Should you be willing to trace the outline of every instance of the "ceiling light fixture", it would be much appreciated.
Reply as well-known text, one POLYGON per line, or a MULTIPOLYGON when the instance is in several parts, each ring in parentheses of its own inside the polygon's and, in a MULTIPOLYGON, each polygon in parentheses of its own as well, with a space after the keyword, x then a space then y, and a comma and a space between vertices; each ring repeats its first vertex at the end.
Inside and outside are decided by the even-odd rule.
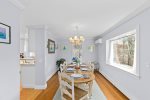
POLYGON ((74 27, 76 28, 76 34, 78 34, 74 36, 69 38, 70 43, 71 43, 76 47, 83 45, 82 44, 85 40, 85 38, 84 37, 79 35, 78 30, 78 26, 74 27))

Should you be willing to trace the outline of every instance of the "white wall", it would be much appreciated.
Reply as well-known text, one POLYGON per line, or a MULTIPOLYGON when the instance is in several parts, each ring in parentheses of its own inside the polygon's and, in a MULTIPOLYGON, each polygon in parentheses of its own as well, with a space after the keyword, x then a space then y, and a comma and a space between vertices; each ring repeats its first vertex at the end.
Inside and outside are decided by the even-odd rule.
MULTIPOLYGON (((42 88, 46 87, 46 81, 50 79, 57 70, 56 63, 57 51, 57 49, 55 53, 53 53, 49 54, 48 51, 47 45, 48 41, 48 39, 50 39, 56 42, 57 45, 57 40, 54 34, 50 33, 46 28, 45 26, 39 26, 41 27, 35 26, 31 26, 29 29, 29 52, 35 52, 36 56, 36 61, 35 65, 27 65, 21 66, 22 68, 22 81, 23 87, 30 88, 42 88)), ((21 49, 22 51, 22 48, 21 49)))
POLYGON ((93 52, 89 51, 88 47, 92 45, 95 45, 95 41, 92 39, 86 39, 84 43, 83 41, 82 55, 82 61, 85 63, 89 62, 93 61, 92 62, 97 60, 96 57, 96 53, 95 48, 94 46, 94 51, 93 52))
POLYGON ((66 39, 62 40, 59 40, 58 49, 58 58, 56 59, 64 58, 68 61, 66 62, 71 62, 72 60, 73 55, 72 50, 73 49, 71 43, 69 43, 67 39, 65 40, 66 39), (64 46, 66 47, 66 50, 63 50, 64 46))
MULTIPOLYGON (((72 62, 73 53, 72 49, 73 50, 72 44, 68 41, 70 40, 64 39, 66 40, 59 40, 59 49, 58 47, 59 51, 58 54, 59 58, 65 58, 66 59, 68 63, 72 62), (66 48, 66 50, 63 50, 64 45, 66 48)), ((82 62, 87 63, 93 61, 97 61, 96 52, 94 47, 94 50, 93 52, 90 52, 88 49, 89 46, 94 45, 95 45, 94 42, 94 40, 92 39, 85 39, 85 41, 83 43, 82 48, 82 52, 81 50, 82 54, 82 62)))
POLYGON ((55 35, 48 31, 46 31, 45 46, 46 46, 45 48, 46 52, 45 50, 46 62, 45 69, 46 79, 49 80, 54 74, 54 72, 55 74, 57 70, 56 63, 57 58, 58 54, 57 56, 58 51, 56 48, 55 53, 50 53, 49 55, 47 45, 48 41, 48 39, 50 39, 56 42, 54 43, 57 44, 57 40, 55 35))
MULTIPOLYGON (((35 71, 36 67, 35 65, 21 65, 21 83, 23 88, 34 88, 35 86, 35 80, 36 76, 35 73, 36 75, 35 71)), ((36 35, 35 30, 30 29, 29 31, 29 35, 28 42, 29 42, 28 47, 29 51, 28 49, 29 52, 27 53, 32 52, 37 52, 35 51, 36 47, 35 49, 36 45, 36 41, 35 37, 36 35)), ((23 53, 24 53, 24 45, 25 37, 22 37, 24 36, 22 32, 22 36, 20 39, 20 52, 23 53)))
POLYGON ((107 34, 102 38, 103 40, 103 44, 100 44, 99 47, 99 63, 101 64, 101 68, 100 71, 116 86, 132 100, 146 100, 150 99, 150 77, 149 79, 150 73, 150 45, 149 47, 150 39, 150 9, 148 9, 148 10, 144 12, 132 19, 116 28, 111 32, 107 34), (111 38, 115 36, 131 30, 138 25, 140 25, 140 49, 139 47, 140 53, 140 78, 137 78, 136 76, 129 74, 131 73, 126 72, 114 67, 112 67, 106 64, 106 40, 111 38))
MULTIPOLYGON (((28 54, 30 52, 34 52, 35 54, 35 64, 33 65, 22 65, 21 67, 21 71, 22 75, 21 73, 22 84, 24 88, 29 88, 42 89, 46 88, 46 84, 45 69, 45 32, 44 28, 39 28, 35 26, 36 27, 29 27, 29 37, 28 42, 29 40, 29 45, 28 45, 29 50, 28 54)), ((24 40, 20 40, 22 41, 21 45, 25 45, 24 44, 24 40)), ((23 49, 21 47, 20 51, 23 49)), ((24 46, 20 46, 22 47, 24 46)))
POLYGON ((35 65, 21 65, 21 84, 23 88, 34 88, 35 86, 35 65))
POLYGON ((0 43, 0 100, 19 100, 20 87, 20 83, 19 66, 19 24, 20 10, 10 3, 9 1, 5 0, 1 0, 0 3, 0 22, 7 24, 11 26, 11 35, 12 43, 10 44, 4 44, 0 43))
POLYGON ((42 87, 46 84, 45 71, 45 48, 44 50, 45 46, 45 41, 44 43, 45 39, 44 30, 43 29, 41 30, 35 30, 35 35, 36 33, 35 38, 35 42, 36 40, 35 45, 36 60, 35 73, 36 78, 35 79, 35 83, 37 86, 41 86, 42 87))

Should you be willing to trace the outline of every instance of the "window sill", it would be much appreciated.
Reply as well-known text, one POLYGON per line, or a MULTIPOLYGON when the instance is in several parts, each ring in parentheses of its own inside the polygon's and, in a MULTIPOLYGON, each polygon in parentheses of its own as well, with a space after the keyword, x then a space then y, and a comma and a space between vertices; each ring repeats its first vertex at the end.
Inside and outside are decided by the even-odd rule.
POLYGON ((106 64, 112 67, 117 68, 125 72, 127 72, 135 77, 139 79, 140 77, 138 73, 132 68, 130 68, 127 66, 120 65, 116 64, 106 64))

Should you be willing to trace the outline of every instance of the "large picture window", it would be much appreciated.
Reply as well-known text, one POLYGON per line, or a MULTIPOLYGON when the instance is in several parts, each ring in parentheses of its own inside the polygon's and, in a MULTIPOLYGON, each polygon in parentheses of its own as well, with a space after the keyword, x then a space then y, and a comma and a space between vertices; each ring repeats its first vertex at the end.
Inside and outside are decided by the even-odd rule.
POLYGON ((137 38, 136 34, 137 32, 136 30, 132 30, 132 31, 125 33, 121 35, 115 37, 111 39, 107 40, 106 48, 107 50, 106 57, 107 55, 106 59, 107 63, 108 64, 112 66, 117 67, 124 70, 132 73, 136 73, 137 59, 136 60, 137 56, 137 49, 136 51, 137 47, 136 48, 137 44, 137 38))
POLYGON ((135 34, 130 35, 126 36, 125 36, 111 41, 111 46, 112 50, 111 54, 112 58, 113 61, 111 62, 118 64, 126 65, 132 67, 133 67, 134 63, 135 51, 135 34))

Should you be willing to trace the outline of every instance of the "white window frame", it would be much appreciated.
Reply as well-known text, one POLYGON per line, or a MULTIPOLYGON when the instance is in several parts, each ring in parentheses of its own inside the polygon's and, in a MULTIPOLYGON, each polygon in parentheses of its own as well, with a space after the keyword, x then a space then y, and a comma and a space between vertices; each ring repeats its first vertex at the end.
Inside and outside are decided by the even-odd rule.
POLYGON ((137 76, 138 78, 139 76, 139 48, 140 50, 139 45, 139 27, 137 28, 132 30, 124 33, 122 34, 107 40, 106 41, 106 64, 107 64, 116 68, 118 68, 122 70, 130 73, 137 76), (135 54, 133 67, 130 67, 127 65, 118 64, 111 62, 113 58, 110 57, 112 57, 111 55, 112 53, 110 52, 114 51, 110 49, 112 49, 111 46, 111 41, 124 37, 128 35, 132 35, 135 34, 135 52, 134 52, 135 54))

